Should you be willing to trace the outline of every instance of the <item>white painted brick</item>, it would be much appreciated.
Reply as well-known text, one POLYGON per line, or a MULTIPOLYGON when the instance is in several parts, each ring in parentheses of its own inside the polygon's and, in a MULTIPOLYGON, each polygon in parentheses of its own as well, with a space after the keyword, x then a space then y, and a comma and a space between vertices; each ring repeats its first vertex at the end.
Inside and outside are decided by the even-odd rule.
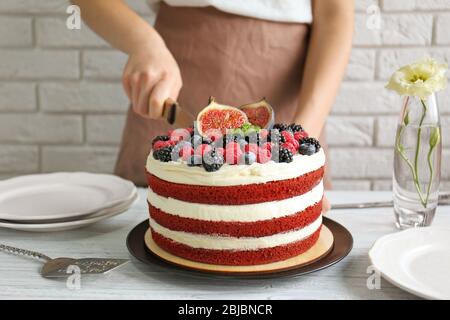
POLYGON ((370 80, 374 78, 375 70, 375 51, 370 49, 353 49, 347 66, 346 73, 346 79, 353 80, 370 80))
POLYGON ((101 172, 112 173, 116 160, 118 148, 112 147, 93 147, 75 146, 71 147, 57 146, 51 146, 49 147, 43 147, 42 154, 42 168, 44 172, 59 171, 78 171, 101 172))
POLYGON ((367 26, 367 20, 369 16, 364 14, 357 14, 355 18, 355 33, 353 41, 354 45, 379 45, 383 44, 390 45, 424 45, 431 44, 433 19, 432 14, 381 14, 382 22, 379 30, 370 30, 367 26))
POLYGON ((377 0, 358 0, 354 1, 355 10, 358 12, 359 11, 366 12, 367 8, 372 5, 376 5, 379 6, 379 1, 377 0))
POLYGON ((117 144, 121 142, 122 133, 125 123, 125 115, 88 115, 86 118, 86 126, 87 142, 89 143, 102 144, 117 144))
POLYGON ((375 180, 373 183, 372 190, 377 191, 391 191, 392 189, 392 180, 375 180))
POLYGON ((28 83, 11 83, 7 82, 3 83, 0 82, 0 111, 31 111, 36 109, 36 102, 35 85, 28 83))
POLYGON ((2 0, 0 2, 0 12, 5 13, 61 13, 65 14, 67 6, 70 5, 69 1, 63 0, 2 0))
POLYGON ((382 7, 384 11, 393 11, 414 10, 416 7, 416 0, 383 0, 382 3, 383 3, 383 7, 382 7))
POLYGON ((393 150, 389 149, 351 148, 330 148, 330 158, 332 177, 340 179, 359 179, 382 178, 387 178, 391 177, 393 168, 393 150))
POLYGON ((436 22, 436 43, 439 44, 450 44, 450 14, 444 14, 438 16, 436 22))
POLYGON ((401 100, 397 94, 384 88, 385 83, 379 82, 344 82, 341 87, 333 108, 333 114, 369 114, 398 113, 398 107, 400 106, 401 100))
POLYGON ((329 146, 371 146, 374 128, 374 119, 371 117, 349 117, 331 116, 327 122, 327 138, 329 146))
POLYGON ((119 51, 90 50, 83 53, 83 75, 85 78, 108 79, 120 79, 122 75, 124 67, 128 57, 127 55, 119 51))
POLYGON ((48 83, 39 85, 39 91, 41 108, 48 111, 63 112, 105 112, 109 111, 118 112, 127 110, 129 102, 122 88, 122 84, 100 83, 82 83, 68 84, 48 83))
POLYGON ((62 48, 71 47, 107 47, 108 45, 106 42, 89 29, 88 25, 82 24, 81 29, 77 29, 71 30, 66 27, 65 19, 55 18, 38 18, 36 22, 36 26, 37 44, 41 47, 64 47, 62 48))
POLYGON ((22 146, 4 145, 0 145, 0 172, 3 173, 9 174, 13 172, 37 172, 39 164, 38 157, 39 157, 38 150, 37 146, 22 146))
POLYGON ((82 121, 81 116, 69 115, 71 116, 59 115, 25 114, 4 114, 0 116, 0 142, 7 142, 30 143, 36 142, 49 143, 76 143, 82 142, 82 121))
POLYGON ((448 116, 444 116, 442 117, 441 118, 441 126, 442 134, 441 132, 442 139, 442 143, 445 148, 450 148, 450 117, 448 116))
POLYGON ((444 181, 441 181, 440 188, 440 192, 442 192, 449 193, 450 191, 450 181, 446 180, 442 180, 444 181))
POLYGON ((450 49, 446 48, 425 47, 423 48, 413 48, 415 49, 408 48, 384 49, 380 51, 378 58, 377 64, 379 69, 378 71, 378 75, 380 79, 389 79, 393 72, 402 66, 409 64, 427 57, 431 57, 443 62, 450 63, 450 49))
POLYGON ((450 165, 448 165, 450 162, 450 150, 448 149, 444 149, 442 153, 442 159, 441 174, 441 178, 444 179, 450 179, 450 165))
POLYGON ((0 77, 11 79, 45 79, 49 78, 56 79, 75 79, 79 77, 79 60, 78 53, 74 51, 58 51, 36 50, 10 50, 4 49, 0 51, 0 55, 2 62, 0 65, 0 77))
POLYGON ((377 117, 377 122, 376 145, 386 147, 394 147, 395 136, 398 124, 398 117, 391 116, 393 117, 377 117))
POLYGON ((450 8, 450 0, 415 0, 413 1, 416 5, 416 8, 426 10, 439 10, 441 9, 445 10, 449 10, 450 8))
POLYGON ((31 18, 7 17, 0 17, 0 46, 4 47, 13 46, 32 46, 32 27, 31 18))
POLYGON ((345 191, 349 190, 353 191, 358 190, 356 191, 370 190, 371 186, 371 182, 368 180, 337 180, 337 179, 332 181, 332 184, 333 190, 341 190, 345 191))

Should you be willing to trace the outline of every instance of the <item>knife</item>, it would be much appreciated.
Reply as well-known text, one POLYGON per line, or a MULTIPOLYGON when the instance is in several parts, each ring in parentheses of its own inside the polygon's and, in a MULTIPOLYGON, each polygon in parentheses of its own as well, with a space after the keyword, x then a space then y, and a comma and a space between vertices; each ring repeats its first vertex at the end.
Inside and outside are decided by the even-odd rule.
MULTIPOLYGON (((393 202, 392 200, 390 201, 371 202, 359 203, 336 204, 332 204, 331 209, 333 210, 348 209, 352 209, 375 208, 380 208, 393 207, 393 202)), ((438 205, 450 205, 450 193, 443 193, 445 194, 440 194, 438 200, 438 205)))
POLYGON ((167 123, 177 128, 186 128, 191 127, 194 123, 195 117, 188 112, 184 109, 180 107, 179 103, 170 98, 165 101, 163 108, 163 117, 167 123))

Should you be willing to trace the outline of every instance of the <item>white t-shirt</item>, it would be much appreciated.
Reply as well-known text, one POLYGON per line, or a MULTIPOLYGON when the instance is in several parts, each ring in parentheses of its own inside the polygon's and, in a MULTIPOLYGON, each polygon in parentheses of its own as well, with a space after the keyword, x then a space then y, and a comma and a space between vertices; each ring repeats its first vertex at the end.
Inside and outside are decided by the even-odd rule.
MULTIPOLYGON (((162 0, 171 6, 184 6, 199 7, 212 6, 221 11, 234 14, 262 19, 267 20, 285 22, 308 23, 312 23, 312 17, 311 0, 162 0)), ((157 10, 158 4, 161 0, 148 0, 151 7, 157 10)))

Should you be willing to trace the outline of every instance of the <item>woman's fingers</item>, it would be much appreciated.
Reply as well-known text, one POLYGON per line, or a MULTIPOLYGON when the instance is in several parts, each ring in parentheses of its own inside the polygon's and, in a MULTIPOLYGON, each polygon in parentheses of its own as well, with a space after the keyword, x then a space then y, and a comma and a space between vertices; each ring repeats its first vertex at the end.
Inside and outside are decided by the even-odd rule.
POLYGON ((150 118, 154 119, 158 119, 162 117, 163 111, 163 106, 165 101, 169 98, 177 99, 171 94, 172 90, 172 86, 171 82, 167 79, 161 79, 153 88, 150 97, 148 101, 149 109, 149 114, 150 118))
POLYGON ((137 98, 136 107, 137 113, 145 117, 149 117, 149 105, 148 100, 149 102, 151 91, 152 93, 153 88, 158 81, 159 80, 156 76, 149 73, 144 73, 140 75, 140 80, 139 87, 140 85, 139 93, 137 98))

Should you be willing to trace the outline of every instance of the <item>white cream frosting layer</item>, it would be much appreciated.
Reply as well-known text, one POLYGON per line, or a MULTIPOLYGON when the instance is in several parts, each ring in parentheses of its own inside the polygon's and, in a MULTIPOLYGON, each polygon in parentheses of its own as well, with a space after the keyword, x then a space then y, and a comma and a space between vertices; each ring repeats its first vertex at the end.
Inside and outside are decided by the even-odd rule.
POLYGON ((187 218, 209 221, 246 222, 252 222, 266 220, 291 215, 304 210, 320 201, 323 195, 323 182, 321 181, 318 185, 308 192, 302 195, 282 200, 244 205, 217 205, 192 203, 164 197, 158 195, 149 188, 148 201, 155 207, 169 214, 187 218))
POLYGON ((318 169, 322 167, 325 163, 325 155, 322 148, 318 152, 310 156, 302 155, 295 155, 294 160, 290 163, 277 163, 273 161, 264 164, 256 163, 249 165, 232 165, 224 164, 218 171, 212 172, 207 172, 201 167, 190 167, 182 162, 162 162, 153 158, 152 154, 148 155, 146 167, 147 171, 161 179, 169 182, 194 185, 215 186, 246 185, 246 184, 263 183, 294 178, 318 169))
POLYGON ((171 240, 195 248, 219 250, 255 250, 274 247, 288 244, 299 241, 311 235, 318 230, 322 223, 322 214, 319 218, 304 228, 290 232, 281 233, 269 236, 259 237, 243 237, 239 238, 235 237, 227 237, 211 235, 199 234, 171 230, 164 227, 155 222, 152 218, 149 219, 150 225, 155 232, 171 240))

